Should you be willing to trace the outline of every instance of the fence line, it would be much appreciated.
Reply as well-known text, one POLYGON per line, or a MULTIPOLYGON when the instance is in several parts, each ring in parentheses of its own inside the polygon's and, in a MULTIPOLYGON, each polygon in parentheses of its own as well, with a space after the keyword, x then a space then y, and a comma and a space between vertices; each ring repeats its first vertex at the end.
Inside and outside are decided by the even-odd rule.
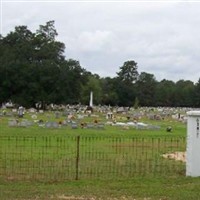
POLYGON ((42 181, 57 180, 100 179, 116 179, 128 178, 136 176, 180 176, 185 175, 185 162, 180 159, 181 154, 184 160, 186 145, 186 137, 166 137, 152 138, 148 137, 144 138, 134 137, 106 137, 68 136, 57 137, 53 136, 46 137, 0 136, 0 177, 12 180, 44 180, 42 181))

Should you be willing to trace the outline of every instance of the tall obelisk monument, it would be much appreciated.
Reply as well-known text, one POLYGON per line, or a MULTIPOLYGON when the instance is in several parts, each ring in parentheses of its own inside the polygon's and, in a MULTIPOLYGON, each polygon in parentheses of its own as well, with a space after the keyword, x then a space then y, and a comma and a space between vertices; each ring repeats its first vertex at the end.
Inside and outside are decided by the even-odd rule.
POLYGON ((89 106, 92 107, 93 107, 93 92, 91 90, 90 95, 90 99, 89 106))

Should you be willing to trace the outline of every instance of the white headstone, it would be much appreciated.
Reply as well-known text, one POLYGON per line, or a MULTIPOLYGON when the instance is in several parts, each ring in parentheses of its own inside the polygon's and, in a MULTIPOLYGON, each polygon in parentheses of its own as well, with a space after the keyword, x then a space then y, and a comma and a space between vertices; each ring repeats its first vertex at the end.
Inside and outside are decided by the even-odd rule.
POLYGON ((18 109, 18 115, 19 117, 23 117, 24 113, 24 109, 21 105, 18 109))
POLYGON ((188 117, 187 126, 187 142, 186 161, 186 175, 189 176, 195 177, 200 176, 200 111, 190 111, 188 112, 187 113, 188 117))

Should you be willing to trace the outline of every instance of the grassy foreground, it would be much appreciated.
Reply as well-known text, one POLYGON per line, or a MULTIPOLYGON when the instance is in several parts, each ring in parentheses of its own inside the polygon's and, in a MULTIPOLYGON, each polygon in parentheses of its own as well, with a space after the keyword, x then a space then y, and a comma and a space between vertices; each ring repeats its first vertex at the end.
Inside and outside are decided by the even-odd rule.
POLYGON ((19 199, 42 200, 46 200, 50 199, 55 200, 75 200, 73 199, 82 200, 95 200, 99 199, 104 200, 159 200, 192 200, 196 200, 200 199, 199 193, 200 187, 200 178, 190 178, 186 177, 180 178, 172 178, 165 178, 167 179, 157 178, 150 179, 146 178, 135 178, 130 180, 106 181, 74 181, 58 183, 50 183, 28 182, 8 182, 0 181, 0 200, 15 200, 19 199))
MULTIPOLYGON (((200 192, 200 178, 195 178, 187 177, 183 176, 153 177, 154 178, 144 177, 138 177, 122 180, 83 180, 73 181, 51 182, 27 181, 22 181, 6 180, 0 177, 0 200, 70 200, 98 200, 156 200, 196 200, 200 199, 199 190, 200 192)), ((136 129, 123 130, 118 127, 113 127, 107 126, 104 131, 81 129, 73 130, 69 127, 56 129, 47 129, 39 127, 36 125, 28 128, 8 127, 8 118, 1 118, 0 123, 0 136, 31 136, 33 137, 48 136, 85 135, 90 136, 94 135, 109 136, 130 136, 157 137, 185 136, 186 132, 186 126, 179 122, 175 122, 169 119, 163 121, 149 122, 160 126, 162 128, 158 131, 146 130, 134 130, 136 129), (166 133, 166 127, 170 125, 174 128, 172 133, 166 133)), ((40 118, 45 119, 45 116, 41 115, 40 118)), ((94 119, 86 119, 91 121, 94 119)))

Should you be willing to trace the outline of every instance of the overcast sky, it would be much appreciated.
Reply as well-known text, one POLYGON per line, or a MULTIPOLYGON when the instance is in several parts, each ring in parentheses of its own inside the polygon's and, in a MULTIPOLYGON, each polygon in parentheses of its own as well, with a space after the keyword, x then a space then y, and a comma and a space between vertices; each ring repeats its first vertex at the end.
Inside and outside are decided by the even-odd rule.
POLYGON ((35 32, 39 25, 45 25, 46 21, 55 20, 55 27, 58 33, 57 40, 66 44, 65 54, 67 59, 72 58, 79 61, 82 67, 91 72, 96 73, 103 77, 109 76, 114 77, 125 61, 132 60, 138 63, 138 73, 145 72, 155 75, 155 78, 159 81, 163 79, 171 80, 176 82, 181 79, 190 80, 196 83, 200 77, 200 1, 178 1, 174 2, 165 0, 157 1, 117 1, 76 1, 42 1, 30 0, 23 1, 11 0, 1 0, 1 21, 0 27, 1 33, 4 37, 11 31, 13 31, 15 26, 26 25, 31 31, 35 32))

